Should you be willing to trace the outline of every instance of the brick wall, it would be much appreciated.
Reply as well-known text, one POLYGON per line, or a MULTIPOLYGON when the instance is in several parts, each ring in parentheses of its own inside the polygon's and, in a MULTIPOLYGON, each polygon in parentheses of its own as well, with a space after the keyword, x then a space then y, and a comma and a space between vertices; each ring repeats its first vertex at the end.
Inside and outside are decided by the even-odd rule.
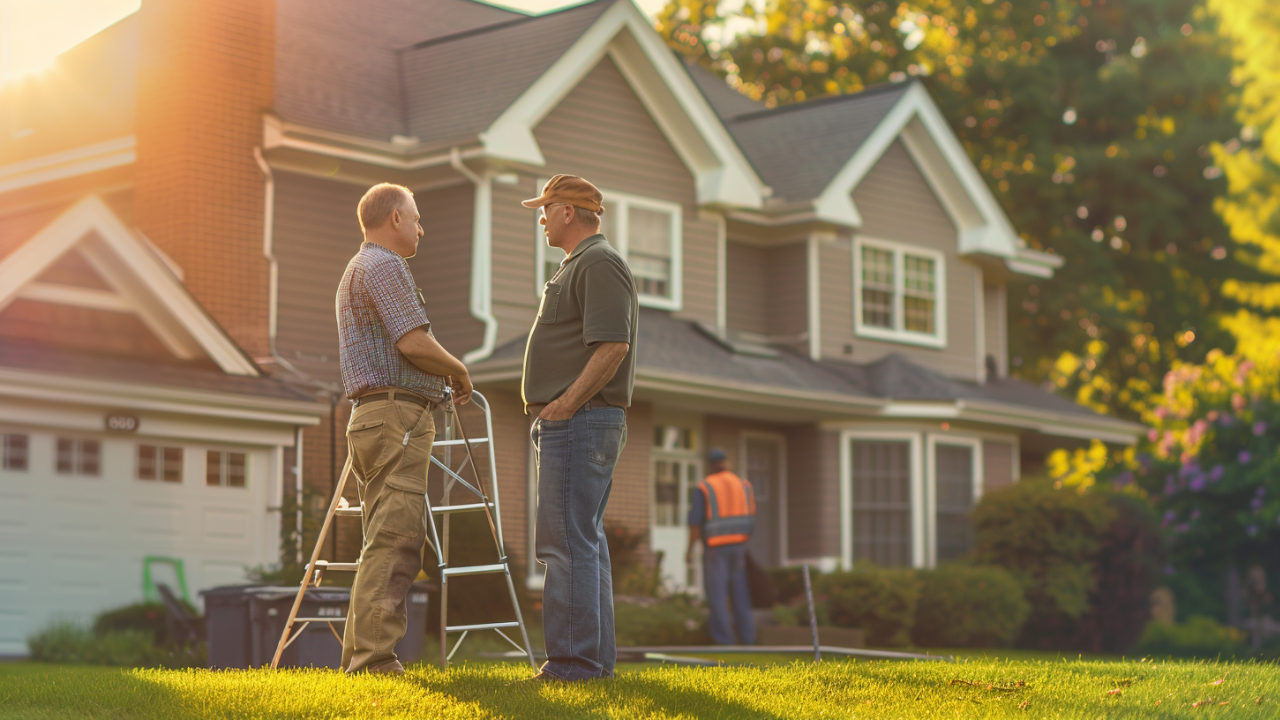
POLYGON ((267 351, 268 269, 263 252, 263 179, 252 154, 261 141, 263 112, 271 108, 275 5, 272 0, 145 0, 139 13, 140 31, 137 124, 136 207, 138 227, 184 269, 186 284, 201 303, 245 350, 256 357, 267 351))

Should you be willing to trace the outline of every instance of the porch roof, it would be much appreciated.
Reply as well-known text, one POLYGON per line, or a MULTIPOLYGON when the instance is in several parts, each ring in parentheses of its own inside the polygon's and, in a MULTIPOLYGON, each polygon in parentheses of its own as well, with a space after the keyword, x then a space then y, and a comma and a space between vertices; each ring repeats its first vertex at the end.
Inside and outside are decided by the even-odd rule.
MULTIPOLYGON (((779 398, 777 402, 813 406, 816 399, 829 409, 843 408, 849 413, 891 416, 899 419, 948 417, 1081 437, 1093 435, 1115 442, 1132 442, 1143 430, 1141 425, 1102 415, 1030 383, 1012 378, 994 378, 982 384, 952 379, 894 353, 866 364, 813 360, 791 348, 772 346, 762 353, 760 346, 740 345, 715 335, 694 322, 673 317, 668 312, 641 308, 637 364, 637 385, 659 380, 667 390, 677 390, 680 383, 703 389, 716 387, 779 398), (1062 421, 1062 432, 1054 432, 1054 421, 1062 421)), ((490 357, 472 368, 477 382, 518 379, 526 340, 521 336, 497 348, 490 357)))

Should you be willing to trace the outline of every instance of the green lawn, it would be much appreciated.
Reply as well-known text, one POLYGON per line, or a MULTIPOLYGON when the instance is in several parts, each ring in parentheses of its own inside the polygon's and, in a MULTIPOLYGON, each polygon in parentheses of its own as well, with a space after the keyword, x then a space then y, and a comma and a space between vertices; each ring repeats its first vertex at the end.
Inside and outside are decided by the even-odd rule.
POLYGON ((529 668, 512 663, 465 663, 446 673, 416 665, 405 678, 366 677, 348 678, 332 671, 162 671, 31 664, 0 664, 0 718, 164 718, 620 718, 798 718, 1160 718, 1280 718, 1280 668, 1273 664, 1050 660, 960 659, 955 663, 838 661, 702 668, 644 665, 621 666, 617 679, 568 685, 523 683, 529 668))

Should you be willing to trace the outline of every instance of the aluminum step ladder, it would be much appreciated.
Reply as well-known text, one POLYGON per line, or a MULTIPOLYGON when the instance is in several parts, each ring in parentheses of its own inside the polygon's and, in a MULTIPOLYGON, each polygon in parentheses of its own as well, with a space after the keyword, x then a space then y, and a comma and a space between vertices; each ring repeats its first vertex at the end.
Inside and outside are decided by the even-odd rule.
MULTIPOLYGON (((443 438, 434 443, 428 470, 433 466, 442 470, 440 503, 433 506, 429 491, 424 505, 428 531, 426 542, 434 553, 440 573, 440 668, 447 668, 450 661, 470 632, 493 630, 526 656, 533 670, 537 668, 513 582, 502 534, 491 409, 481 392, 473 392, 471 402, 484 413, 486 436, 469 440, 449 389, 444 403, 443 438), (516 620, 465 625, 448 625, 448 592, 451 578, 495 574, 504 575, 516 620), (484 512, 497 552, 498 562, 480 565, 450 567, 449 562, 450 515, 462 512, 484 512), (482 445, 487 448, 491 497, 486 491, 480 468, 475 461, 473 448, 482 445), (449 504, 455 486, 471 493, 478 502, 449 504), (503 631, 517 628, 520 632, 523 647, 503 631), (463 449, 458 466, 453 468, 454 447, 463 449), (476 480, 474 485, 461 476, 469 466, 476 480), (461 633, 451 650, 448 646, 449 633, 461 633)), ((272 661, 272 668, 276 668, 284 650, 302 634, 311 623, 325 622, 336 637, 342 638, 333 624, 346 622, 346 618, 324 617, 297 617, 308 587, 319 586, 326 572, 357 572, 360 562, 331 562, 317 559, 334 517, 362 517, 362 506, 347 506, 343 493, 348 479, 352 474, 352 459, 348 456, 272 661)))

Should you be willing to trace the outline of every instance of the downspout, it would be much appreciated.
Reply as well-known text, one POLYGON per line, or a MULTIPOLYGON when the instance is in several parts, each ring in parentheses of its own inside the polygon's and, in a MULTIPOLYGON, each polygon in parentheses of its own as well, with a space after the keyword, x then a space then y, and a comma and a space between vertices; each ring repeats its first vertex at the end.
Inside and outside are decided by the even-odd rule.
POLYGON ((300 568, 303 563, 304 542, 303 535, 303 483, 302 479, 303 461, 303 427, 300 425, 295 427, 295 464, 294 468, 295 480, 295 492, 296 506, 295 510, 296 538, 295 546, 296 554, 295 558, 297 564, 300 568))
POLYGON ((452 147, 450 154, 450 165, 475 185, 475 196, 473 204, 473 227, 470 296, 470 311, 472 316, 484 325, 484 333, 481 345, 465 354, 462 359, 466 364, 483 360, 492 354, 496 342, 497 322, 492 309, 492 275, 491 268, 492 246, 492 183, 489 174, 479 175, 463 164, 459 147, 452 147))

